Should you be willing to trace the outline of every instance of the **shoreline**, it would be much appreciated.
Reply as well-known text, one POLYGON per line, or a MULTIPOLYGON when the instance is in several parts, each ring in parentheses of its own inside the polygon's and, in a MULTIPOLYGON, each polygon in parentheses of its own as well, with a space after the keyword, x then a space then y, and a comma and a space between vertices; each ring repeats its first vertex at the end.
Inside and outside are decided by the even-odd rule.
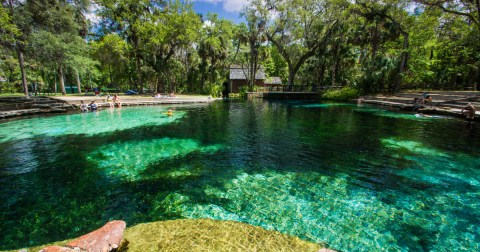
MULTIPOLYGON (((60 97, 56 96, 40 96, 29 98, 21 97, 9 97, 14 100, 20 100, 16 103, 12 102, 12 106, 17 107, 14 109, 0 111, 0 122, 21 119, 43 115, 64 114, 81 112, 79 108, 80 103, 83 99, 87 104, 94 100, 100 109, 110 108, 109 104, 106 101, 106 96, 64 96, 60 97), (50 104, 46 104, 43 102, 39 102, 39 100, 50 100, 50 104), (29 105, 24 104, 29 103, 29 105)), ((161 98, 157 98, 141 96, 119 96, 122 106, 147 106, 170 105, 186 104, 205 103, 211 103, 222 98, 213 98, 209 96, 179 95, 177 97, 161 98)))

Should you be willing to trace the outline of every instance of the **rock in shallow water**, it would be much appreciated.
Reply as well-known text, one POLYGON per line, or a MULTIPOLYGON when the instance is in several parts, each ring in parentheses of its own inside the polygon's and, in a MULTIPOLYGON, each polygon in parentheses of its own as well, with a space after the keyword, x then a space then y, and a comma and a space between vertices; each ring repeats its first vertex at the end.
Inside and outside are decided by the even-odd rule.
POLYGON ((102 227, 94 231, 84 235, 68 243, 67 243, 65 247, 53 246, 47 247, 41 250, 43 252, 65 252, 88 251, 108 252, 117 248, 122 241, 123 233, 126 227, 126 222, 119 220, 115 221, 111 221, 106 224, 102 227))
POLYGON ((41 252, 76 252, 78 251, 69 248, 57 246, 50 246, 45 248, 41 250, 39 251, 41 252))

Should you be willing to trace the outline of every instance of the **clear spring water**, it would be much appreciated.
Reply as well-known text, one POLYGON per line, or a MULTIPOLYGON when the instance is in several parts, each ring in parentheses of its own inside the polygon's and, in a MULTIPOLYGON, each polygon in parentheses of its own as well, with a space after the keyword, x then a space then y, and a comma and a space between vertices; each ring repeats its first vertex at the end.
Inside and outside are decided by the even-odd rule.
POLYGON ((93 113, 67 115, 12 121, 0 124, 0 249, 13 249, 76 237, 99 227, 109 220, 122 219, 130 225, 144 222, 183 218, 208 218, 240 221, 289 234, 345 251, 480 251, 480 124, 468 125, 463 120, 446 118, 418 118, 411 114, 398 113, 374 107, 345 104, 324 104, 293 102, 236 101, 232 102, 219 101, 209 105, 177 106, 171 118, 162 113, 171 107, 130 107, 93 113))

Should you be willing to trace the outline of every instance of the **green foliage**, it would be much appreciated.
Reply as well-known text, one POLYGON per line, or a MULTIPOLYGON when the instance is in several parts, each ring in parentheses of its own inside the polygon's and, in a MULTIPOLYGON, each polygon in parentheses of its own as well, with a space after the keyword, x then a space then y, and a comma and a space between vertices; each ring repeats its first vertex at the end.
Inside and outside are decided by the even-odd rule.
POLYGON ((359 97, 361 92, 357 89, 352 87, 343 87, 345 88, 337 89, 330 89, 326 91, 322 94, 322 98, 327 100, 342 101, 350 101, 359 97))
POLYGON ((111 85, 119 90, 121 85, 127 83, 128 75, 124 74, 128 72, 128 62, 127 53, 129 49, 129 46, 118 34, 112 33, 102 37, 99 41, 95 41, 90 44, 93 56, 100 61, 101 79, 105 82, 105 86, 111 85))
POLYGON ((15 38, 19 36, 21 32, 16 25, 12 23, 12 18, 5 8, 4 7, 0 5, 0 44, 7 45, 7 46, 12 44, 15 42, 15 38))
POLYGON ((64 78, 69 86, 76 82, 76 73, 84 86, 99 86, 124 90, 129 89, 171 92, 201 93, 219 97, 231 64, 240 64, 249 69, 247 80, 251 90, 255 90, 253 73, 262 66, 270 77, 279 76, 284 83, 313 84, 327 86, 352 86, 365 93, 394 92, 400 89, 463 89, 480 83, 480 28, 477 8, 473 1, 420 1, 415 11, 409 12, 409 2, 396 0, 379 1, 369 0, 356 1, 338 0, 278 1, 251 1, 243 11, 246 23, 236 24, 212 14, 202 17, 196 14, 188 1, 101 0, 95 1, 100 22, 94 29, 89 29, 85 16, 91 0, 65 1, 32 0, 28 1, 4 1, 0 9, 0 75, 9 81, 0 84, 3 91, 20 91, 22 80, 20 66, 24 66, 27 82, 37 82, 50 89, 64 78), (19 64, 18 51, 24 55, 24 62, 19 64), (88 31, 92 35, 85 40, 88 31))
POLYGON ((222 96, 222 92, 223 86, 218 84, 207 82, 205 86, 205 93, 210 95, 213 97, 220 97, 222 96))

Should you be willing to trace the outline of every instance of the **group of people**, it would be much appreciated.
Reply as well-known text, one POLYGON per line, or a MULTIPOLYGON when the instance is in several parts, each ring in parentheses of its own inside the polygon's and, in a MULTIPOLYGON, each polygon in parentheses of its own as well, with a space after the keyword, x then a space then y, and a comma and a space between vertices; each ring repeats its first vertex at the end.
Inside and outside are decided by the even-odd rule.
MULTIPOLYGON (((79 109, 83 112, 93 111, 97 111, 98 107, 98 106, 95 102, 95 100, 92 100, 90 104, 86 104, 82 99, 79 109)), ((109 107, 114 108, 116 104, 120 109, 122 106, 118 94, 112 95, 114 96, 107 95, 107 102, 109 105, 109 107)))
POLYGON ((165 95, 163 95, 159 92, 157 92, 154 96, 154 98, 176 98, 176 96, 174 92, 172 92, 168 95, 163 96, 165 95))
MULTIPOLYGON (((463 109, 462 107, 461 113, 466 116, 466 120, 470 122, 474 121, 476 110, 476 108, 470 103, 468 103, 463 109)), ((414 110, 419 108, 422 105, 428 103, 432 103, 432 97, 426 92, 422 94, 422 98, 414 98, 413 105, 414 103, 414 110)), ((419 115, 423 117, 424 115, 420 113, 415 116, 419 115)))
POLYGON ((116 104, 119 108, 123 106, 122 105, 120 101, 120 99, 118 95, 119 94, 114 94, 112 97, 109 93, 107 96, 107 102, 111 108, 115 107, 116 104))

